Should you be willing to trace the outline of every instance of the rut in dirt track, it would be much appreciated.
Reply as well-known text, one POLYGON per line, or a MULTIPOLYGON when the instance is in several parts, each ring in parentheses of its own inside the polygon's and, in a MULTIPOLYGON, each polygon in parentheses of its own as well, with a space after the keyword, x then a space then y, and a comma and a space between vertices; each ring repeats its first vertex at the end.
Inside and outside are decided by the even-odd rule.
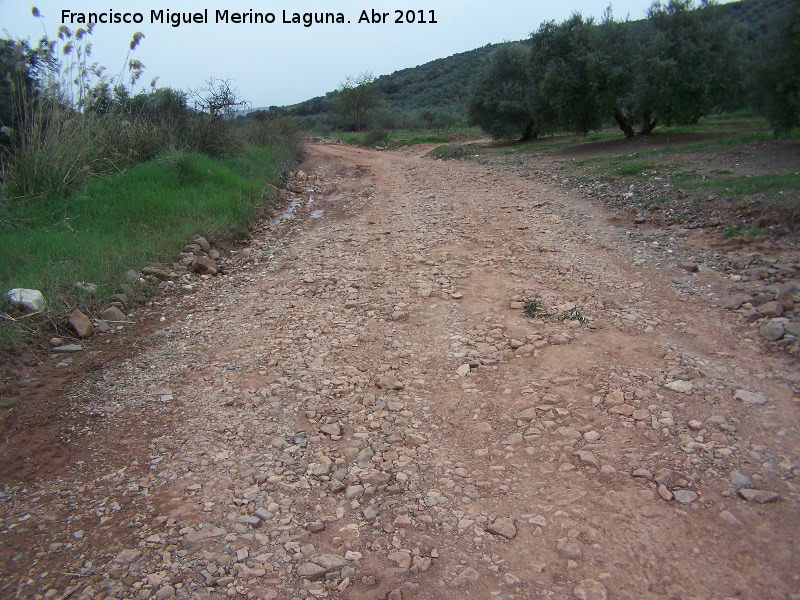
POLYGON ((797 405, 784 377, 797 369, 782 355, 766 353, 743 323, 675 285, 669 265, 634 266, 626 237, 593 205, 534 180, 476 165, 337 146, 314 146, 306 168, 314 215, 262 230, 251 242, 252 253, 229 276, 197 283, 192 290, 150 307, 164 314, 166 335, 146 344, 136 356, 69 392, 96 421, 85 439, 88 459, 59 478, 6 488, 2 497, 2 597, 74 597, 437 598, 789 598, 798 593, 797 405), (524 316, 525 299, 538 301, 533 317, 524 316))

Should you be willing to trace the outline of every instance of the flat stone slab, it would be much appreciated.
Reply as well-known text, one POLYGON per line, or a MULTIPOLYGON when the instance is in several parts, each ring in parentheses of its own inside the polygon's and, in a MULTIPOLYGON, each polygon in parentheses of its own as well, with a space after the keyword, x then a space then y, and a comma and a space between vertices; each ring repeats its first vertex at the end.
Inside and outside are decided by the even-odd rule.
POLYGON ((350 563, 344 557, 334 554, 327 553, 315 556, 313 559, 313 563, 318 565, 326 570, 326 572, 336 570, 348 565, 350 563))
POLYGON ((126 549, 118 553, 113 560, 114 563, 119 564, 128 564, 133 562, 141 555, 141 551, 134 549, 126 549))
POLYGON ((673 492, 673 494, 675 499, 682 504, 690 504, 698 498, 698 494, 696 492, 689 490, 677 490, 673 492))
POLYGON ((686 393, 690 392, 693 388, 693 384, 689 381, 681 380, 675 380, 666 385, 667 388, 680 393, 686 393))
POLYGON ((742 389, 735 390, 734 397, 735 399, 743 401, 747 404, 756 405, 762 405, 766 403, 767 399, 765 395, 761 393, 757 393, 742 389))
POLYGON ((486 527, 487 532, 509 539, 512 539, 518 534, 512 517, 502 517, 497 519, 486 527))
POLYGON ((780 497, 777 493, 769 491, 746 488, 743 488, 739 490, 740 495, 750 502, 754 502, 764 504, 777 501, 780 497))
POLYGON ((185 542, 190 544, 202 541, 206 539, 220 537, 227 535, 227 531, 223 528, 211 526, 207 526, 199 530, 192 531, 186 535, 185 542))
POLYGON ((64 345, 52 348, 51 351, 55 353, 71 353, 83 351, 85 349, 79 344, 67 344, 69 345, 64 345))
POLYGON ((321 579, 325 576, 327 572, 325 568, 312 562, 308 562, 300 565, 297 569, 297 575, 300 577, 311 580, 316 580, 321 579))

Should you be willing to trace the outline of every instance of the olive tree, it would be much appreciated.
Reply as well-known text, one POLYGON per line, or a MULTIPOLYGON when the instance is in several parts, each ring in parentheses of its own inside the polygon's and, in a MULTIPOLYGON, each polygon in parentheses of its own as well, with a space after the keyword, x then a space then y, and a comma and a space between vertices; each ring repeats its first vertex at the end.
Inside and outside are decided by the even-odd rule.
POLYGON ((760 88, 760 100, 776 134, 785 133, 800 125, 800 49, 800 4, 795 3, 787 11, 783 11, 768 23, 768 31, 761 48, 761 61, 757 75, 760 88))
POLYGON ((642 117, 642 134, 650 133, 658 122, 667 125, 694 123, 714 109, 723 109, 738 99, 741 89, 742 77, 737 45, 732 38, 732 26, 723 19, 718 18, 713 5, 704 4, 696 8, 691 0, 670 0, 665 4, 656 1, 648 11, 648 25, 642 51, 635 67, 637 78, 635 85, 638 98, 638 110, 642 117))
POLYGON ((495 139, 507 138, 520 136, 524 140, 535 138, 538 132, 529 99, 530 76, 529 71, 529 51, 518 43, 509 43, 499 47, 490 55, 472 83, 467 103, 468 118, 471 125, 476 125, 495 139))

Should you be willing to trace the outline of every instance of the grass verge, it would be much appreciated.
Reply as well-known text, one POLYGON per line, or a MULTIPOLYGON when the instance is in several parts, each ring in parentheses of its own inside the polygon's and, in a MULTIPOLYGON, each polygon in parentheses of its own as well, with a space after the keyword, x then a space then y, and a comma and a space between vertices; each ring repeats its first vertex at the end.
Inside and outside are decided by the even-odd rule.
POLYGON ((800 174, 794 173, 745 176, 724 176, 729 173, 714 173, 715 177, 689 172, 675 173, 672 178, 674 184, 681 189, 688 190, 707 190, 726 195, 731 198, 739 198, 755 194, 772 192, 777 193, 788 193, 800 191, 800 174))
MULTIPOLYGON (((117 291, 127 268, 139 270, 149 261, 170 261, 193 235, 201 234, 212 240, 244 236, 257 208, 270 199, 264 190, 267 182, 278 180, 286 160, 285 151, 267 147, 250 147, 242 156, 217 160, 191 152, 169 152, 150 162, 136 166, 119 175, 92 179, 78 191, 66 197, 56 196, 16 201, 6 199, 0 208, 0 283, 4 291, 14 287, 34 288, 42 291, 48 303, 48 313, 38 319, 58 320, 72 307, 104 302, 117 291), (75 282, 91 282, 98 288, 93 297, 85 297, 75 282)), ((20 341, 19 327, 4 318, 0 328, 0 350, 6 350, 20 341)))
POLYGON ((377 129, 361 133, 337 133, 333 137, 346 144, 352 145, 371 146, 392 149, 423 144, 443 144, 451 142, 453 138, 469 138, 470 134, 466 132, 438 132, 388 131, 377 129))

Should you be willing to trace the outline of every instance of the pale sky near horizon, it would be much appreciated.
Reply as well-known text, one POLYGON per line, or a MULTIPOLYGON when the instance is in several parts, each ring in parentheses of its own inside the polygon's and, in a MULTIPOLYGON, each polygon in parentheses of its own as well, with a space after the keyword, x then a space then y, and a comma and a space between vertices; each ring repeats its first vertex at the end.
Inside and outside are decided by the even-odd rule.
MULTIPOLYGON (((527 38, 544 20, 563 20, 576 11, 599 19, 610 0, 570 0, 566 2, 544 2, 517 0, 495 0, 486 3, 473 0, 155 0, 0 0, 0 33, 15 38, 38 40, 43 34, 42 24, 30 14, 32 5, 40 9, 48 35, 53 38, 62 22, 74 30, 82 25, 62 19, 62 11, 87 12, 141 13, 144 22, 138 24, 101 24, 95 27, 93 58, 116 74, 123 67, 132 33, 140 31, 146 36, 132 55, 147 66, 141 83, 145 84, 157 75, 159 85, 185 89, 199 88, 209 76, 231 79, 253 107, 292 104, 335 90, 347 76, 370 71, 375 77, 489 44, 527 38), (181 24, 176 28, 167 23, 152 22, 151 11, 196 12, 208 9, 208 23, 181 24), (216 11, 274 13, 274 24, 240 24, 215 22, 216 11), (293 13, 341 12, 348 23, 311 25, 284 23, 283 10, 290 21, 293 13), (432 10, 438 23, 395 24, 397 10, 422 12, 428 21, 432 10), (371 15, 373 11, 390 14, 385 24, 358 23, 362 10, 371 15)), ((611 3, 616 20, 644 18, 651 0, 616 0, 611 3)))

